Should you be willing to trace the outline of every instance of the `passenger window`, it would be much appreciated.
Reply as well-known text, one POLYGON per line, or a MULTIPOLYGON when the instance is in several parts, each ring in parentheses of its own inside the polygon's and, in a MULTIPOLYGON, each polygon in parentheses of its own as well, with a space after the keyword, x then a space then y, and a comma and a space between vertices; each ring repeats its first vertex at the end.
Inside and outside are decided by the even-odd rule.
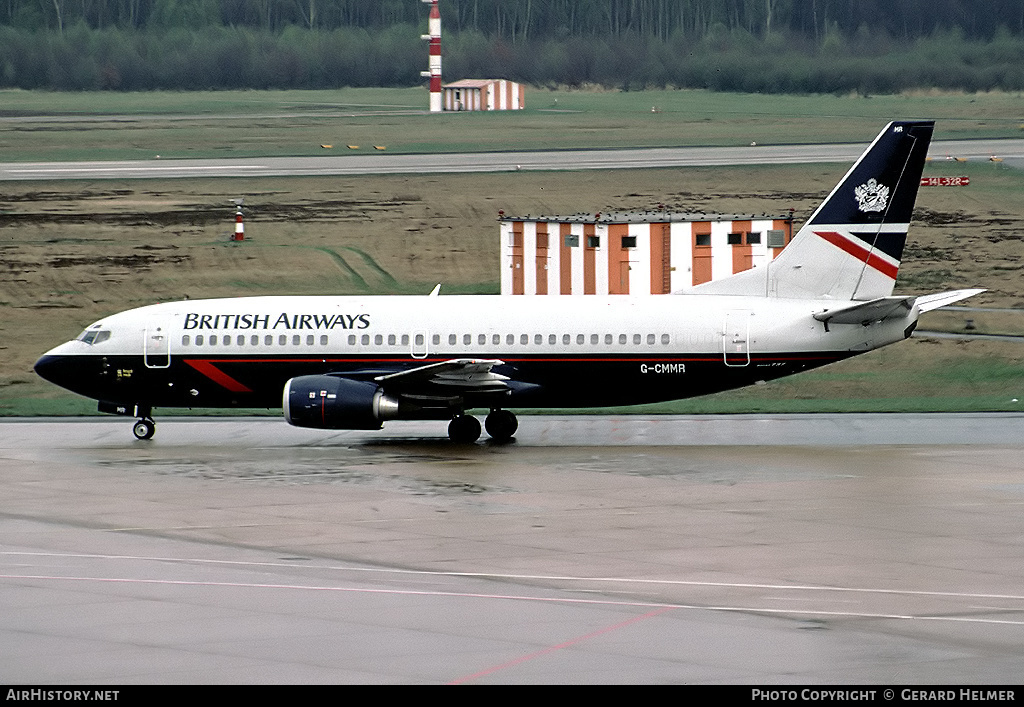
POLYGON ((555 345, 557 341, 557 336, 554 334, 550 334, 548 338, 548 341, 549 345, 555 345))
POLYGON ((208 344, 212 346, 217 344, 217 335, 209 335, 208 340, 208 344))
POLYGON ((382 345, 383 343, 383 335, 377 333, 374 337, 374 344, 378 346, 382 345))
POLYGON ((668 345, 670 342, 670 335, 666 334, 662 334, 661 337, 661 343, 664 345, 668 345))
POLYGON ((500 343, 500 335, 498 334, 493 334, 492 337, 492 345, 499 345, 500 343))
POLYGON ((300 345, 301 341, 301 336, 297 334, 295 334, 292 339, 292 343, 295 347, 296 346, 300 345))
POLYGON ((508 334, 506 337, 506 344, 512 346, 515 342, 515 338, 514 334, 508 334))
POLYGON ((472 341, 472 335, 470 334, 464 334, 463 337, 463 344, 467 346, 471 345, 472 341))
POLYGON ((541 345, 543 342, 543 335, 537 333, 534 337, 534 343, 537 345, 541 345))
POLYGON ((521 334, 520 339, 520 344, 523 345, 528 345, 529 341, 529 335, 527 334, 521 334))
POLYGON ((647 335, 646 340, 648 345, 652 345, 655 344, 655 335, 652 333, 647 335))
POLYGON ((244 346, 245 342, 245 336, 243 335, 237 335, 236 340, 236 344, 239 346, 244 346))
POLYGON ((320 340, 320 345, 323 346, 327 346, 329 341, 328 336, 326 335, 321 335, 320 340))
POLYGON ((415 337, 415 345, 418 346, 422 346, 424 345, 424 341, 425 339, 423 334, 416 334, 415 337))
POLYGON ((595 345, 599 343, 599 335, 595 334, 592 334, 590 338, 590 344, 595 345))
POLYGON ((642 338, 640 334, 634 334, 633 337, 633 344, 636 345, 642 344, 641 343, 642 338))
POLYGON ((388 337, 388 345, 394 346, 397 342, 397 338, 395 334, 389 334, 388 337))
POLYGON ((565 345, 569 345, 571 341, 571 336, 568 334, 564 334, 562 337, 562 344, 565 345))
POLYGON ((259 342, 259 336, 255 334, 251 336, 250 340, 250 344, 253 346, 258 346, 259 342))
POLYGON ((436 346, 440 344, 440 335, 435 333, 432 337, 432 344, 436 346))
POLYGON ((200 334, 201 335, 196 335, 195 340, 196 345, 198 346, 202 346, 204 342, 204 336, 200 334))
POLYGON ((486 345, 486 335, 484 334, 479 334, 478 337, 478 345, 482 346, 486 345))
POLYGON ((307 346, 311 346, 314 344, 315 338, 313 334, 308 334, 306 340, 306 344, 307 346))
POLYGON ((183 335, 181 343, 182 343, 182 346, 189 346, 190 344, 190 336, 188 335, 183 335))
POLYGON ((581 345, 585 343, 585 335, 579 333, 576 337, 576 344, 581 345))
POLYGON ((361 344, 364 346, 369 345, 370 341, 370 336, 367 334, 363 334, 361 337, 361 344))
POLYGON ((448 344, 451 345, 455 345, 457 342, 457 335, 455 334, 450 334, 448 338, 448 344))
POLYGON ((273 335, 267 334, 264 339, 264 344, 267 346, 271 346, 273 343, 273 335))
POLYGON ((611 345, 613 342, 613 335, 609 334, 605 334, 604 341, 605 345, 611 345))
POLYGON ((621 345, 625 345, 627 342, 627 335, 621 333, 618 337, 618 343, 621 345))
POLYGON ((348 343, 348 345, 353 346, 356 344, 357 339, 356 335, 352 334, 350 334, 347 339, 348 343))
MULTIPOLYGON (((405 334, 404 333, 401 337, 401 345, 404 346, 408 346, 409 344, 409 335, 405 334)), ((420 343, 422 344, 422 336, 418 337, 421 339, 420 343)))
POLYGON ((278 345, 283 346, 287 344, 287 336, 283 334, 280 334, 278 340, 278 345))

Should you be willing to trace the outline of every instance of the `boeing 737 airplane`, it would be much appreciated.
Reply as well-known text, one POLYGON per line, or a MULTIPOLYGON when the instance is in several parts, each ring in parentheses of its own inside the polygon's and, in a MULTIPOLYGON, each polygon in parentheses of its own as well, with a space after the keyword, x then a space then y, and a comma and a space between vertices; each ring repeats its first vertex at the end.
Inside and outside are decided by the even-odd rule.
POLYGON ((692 397, 766 381, 838 361, 910 337, 920 314, 983 291, 974 289, 919 296, 892 296, 934 122, 910 121, 889 123, 776 259, 766 265, 702 285, 682 294, 654 296, 437 296, 292 296, 251 297, 156 304, 109 316, 91 325, 78 337, 45 353, 34 366, 40 377, 99 402, 99 411, 137 417, 133 433, 142 440, 154 436, 153 408, 281 407, 291 425, 324 429, 378 429, 388 420, 445 419, 453 442, 477 441, 482 426, 468 411, 488 408, 485 425, 491 438, 507 441, 519 427, 511 408, 576 407, 628 405, 692 397))

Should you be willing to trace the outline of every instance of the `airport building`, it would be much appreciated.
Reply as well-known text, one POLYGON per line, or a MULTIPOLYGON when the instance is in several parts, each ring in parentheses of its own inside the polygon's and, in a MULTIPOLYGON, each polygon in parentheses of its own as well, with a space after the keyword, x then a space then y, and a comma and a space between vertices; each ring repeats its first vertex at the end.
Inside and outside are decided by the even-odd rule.
POLYGON ((522 84, 502 79, 464 79, 443 86, 443 111, 475 111, 518 110, 525 108, 525 89, 522 84))
POLYGON ((501 248, 501 294, 506 295, 666 294, 689 289, 696 285, 766 264, 792 240, 792 215, 720 215, 653 211, 647 212, 578 214, 571 216, 512 217, 499 213, 501 248))

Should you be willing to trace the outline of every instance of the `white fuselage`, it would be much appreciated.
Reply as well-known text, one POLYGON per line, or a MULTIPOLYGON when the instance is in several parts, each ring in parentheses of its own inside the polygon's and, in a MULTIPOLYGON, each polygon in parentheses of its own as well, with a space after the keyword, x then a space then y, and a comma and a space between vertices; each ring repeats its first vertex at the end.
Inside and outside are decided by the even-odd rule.
POLYGON ((565 407, 655 401, 711 392, 792 373, 901 340, 918 314, 868 324, 824 325, 812 316, 844 302, 716 295, 670 295, 658 297, 594 296, 566 297, 434 296, 255 297, 174 302, 139 308, 105 318, 86 330, 110 332, 94 344, 76 339, 46 353, 46 357, 103 359, 108 370, 99 385, 84 385, 75 390, 95 398, 121 401, 150 398, 154 405, 210 406, 260 404, 278 396, 286 378, 311 372, 345 375, 352 371, 388 372, 450 359, 497 359, 518 371, 515 379, 536 384, 528 405, 565 407), (185 388, 198 394, 178 395, 185 388))

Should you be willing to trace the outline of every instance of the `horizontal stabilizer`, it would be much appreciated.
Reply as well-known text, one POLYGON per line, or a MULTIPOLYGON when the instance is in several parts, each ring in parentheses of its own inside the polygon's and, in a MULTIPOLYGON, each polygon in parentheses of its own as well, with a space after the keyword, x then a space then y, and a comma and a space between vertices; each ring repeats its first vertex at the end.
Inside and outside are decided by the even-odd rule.
POLYGON ((839 308, 824 310, 813 315, 815 319, 826 323, 851 324, 858 324, 867 325, 871 323, 891 318, 902 317, 912 309, 915 301, 915 297, 881 297, 873 300, 839 308))
POLYGON ((983 289, 963 289, 961 290, 951 291, 918 297, 916 301, 921 312, 927 312, 956 302, 986 291, 983 289))

